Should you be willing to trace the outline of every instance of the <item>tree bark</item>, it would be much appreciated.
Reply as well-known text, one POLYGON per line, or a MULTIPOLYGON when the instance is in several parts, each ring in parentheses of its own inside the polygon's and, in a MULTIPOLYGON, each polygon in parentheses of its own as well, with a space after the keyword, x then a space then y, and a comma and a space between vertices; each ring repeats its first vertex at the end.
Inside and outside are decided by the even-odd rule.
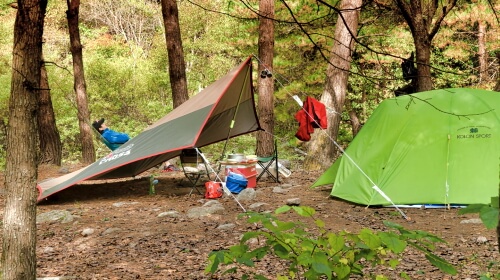
POLYGON ((62 155, 62 146, 59 133, 57 129, 51 98, 47 72, 42 57, 40 91, 38 98, 38 104, 39 108, 37 117, 40 140, 40 163, 48 164, 61 165, 62 155))
POLYGON ((82 144, 82 162, 88 164, 92 163, 96 161, 95 150, 93 140, 93 134, 90 125, 90 115, 88 107, 88 103, 85 78, 84 73, 82 47, 80 39, 79 26, 79 10, 80 0, 67 0, 67 5, 68 9, 66 13, 67 17, 70 40, 71 51, 73 60, 74 82, 74 88, 76 95, 76 99, 81 142, 82 144))
POLYGON ((479 71, 479 75, 480 83, 482 82, 486 82, 489 80, 487 71, 488 67, 488 58, 486 50, 486 39, 487 27, 483 20, 478 19, 478 53, 479 71))
POLYGON ((169 74, 171 86, 173 102, 173 108, 177 107, 189 99, 187 87, 187 82, 185 68, 185 64, 179 22, 178 10, 176 0, 162 0, 162 12, 164 24, 167 49, 169 64, 169 74))
POLYGON ((272 154, 274 149, 274 144, 273 140, 275 119, 274 121, 274 80, 272 76, 274 51, 274 0, 259 0, 260 21, 259 26, 259 37, 258 41, 259 51, 259 65, 258 92, 259 96, 257 109, 260 122, 264 131, 258 131, 256 139, 256 154, 259 156, 268 156, 272 154))
POLYGON ((334 37, 334 42, 326 72, 325 88, 323 92, 320 100, 327 108, 327 115, 328 127, 325 133, 314 133, 308 146, 308 154, 304 161, 304 169, 309 170, 315 170, 326 169, 334 159, 335 153, 335 145, 330 139, 336 140, 338 135, 342 112, 346 96, 348 76, 350 68, 351 59, 354 43, 353 36, 357 36, 357 30, 360 11, 362 0, 342 0, 340 5, 341 9, 337 22, 334 37))
POLYGON ((432 40, 437 33, 443 20, 446 16, 456 4, 457 0, 449 0, 442 2, 435 1, 417 0, 408 1, 404 0, 395 0, 397 5, 409 27, 413 37, 416 55, 417 73, 417 92, 431 90, 433 87, 431 75, 431 68, 430 63, 432 40))
MULTIPOLYGON (((498 65, 498 71, 499 75, 497 75, 497 82, 494 89, 495 91, 499 91, 500 93, 500 62, 498 65)), ((500 52, 497 52, 496 55, 497 60, 500 61, 500 52)))
POLYGON ((7 141, 7 150, 5 176, 5 206, 3 218, 2 279, 36 279, 36 207, 37 193, 36 189, 38 160, 37 97, 40 88, 43 26, 47 3, 47 0, 27 0, 18 2, 17 13, 14 28, 11 92, 9 103, 9 119, 7 141))

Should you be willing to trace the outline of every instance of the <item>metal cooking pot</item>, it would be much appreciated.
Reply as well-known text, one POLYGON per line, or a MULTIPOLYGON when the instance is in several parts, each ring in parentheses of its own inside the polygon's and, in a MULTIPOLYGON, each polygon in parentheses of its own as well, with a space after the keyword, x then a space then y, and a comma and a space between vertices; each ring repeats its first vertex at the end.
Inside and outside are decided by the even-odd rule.
POLYGON ((245 155, 241 154, 228 154, 227 159, 231 161, 241 161, 245 160, 245 155))

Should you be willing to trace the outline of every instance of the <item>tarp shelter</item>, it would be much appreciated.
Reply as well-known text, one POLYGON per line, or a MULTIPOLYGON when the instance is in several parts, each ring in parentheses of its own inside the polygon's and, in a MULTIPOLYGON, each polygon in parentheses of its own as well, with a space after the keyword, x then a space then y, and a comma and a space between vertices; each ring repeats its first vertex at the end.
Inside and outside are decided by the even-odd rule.
POLYGON ((458 88, 428 91, 384 100, 376 109, 340 158, 318 178, 312 187, 333 184, 331 196, 364 205, 390 205, 384 194, 397 205, 420 204, 472 204, 477 203, 490 204, 491 197, 498 196, 499 182, 499 165, 500 93, 477 89, 458 88), (383 193, 378 192, 374 186, 378 187, 383 193))
POLYGON ((261 129, 257 116, 254 99, 252 80, 252 69, 251 56, 242 63, 233 69, 225 76, 215 82, 150 126, 144 131, 116 150, 92 164, 84 168, 57 178, 42 182, 37 185, 39 193, 38 201, 85 180, 97 180, 133 177, 145 171, 179 155, 182 149, 186 148, 201 147, 261 129))

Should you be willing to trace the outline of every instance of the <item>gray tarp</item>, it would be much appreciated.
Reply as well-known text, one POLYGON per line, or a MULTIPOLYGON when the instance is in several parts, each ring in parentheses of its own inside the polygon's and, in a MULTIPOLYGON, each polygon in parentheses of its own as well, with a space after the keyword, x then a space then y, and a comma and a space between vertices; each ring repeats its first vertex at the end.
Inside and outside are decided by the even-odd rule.
POLYGON ((201 147, 261 129, 256 113, 252 83, 252 71, 251 56, 237 67, 233 69, 225 76, 215 82, 150 126, 141 133, 116 150, 92 164, 84 168, 60 177, 39 183, 37 187, 39 192, 38 201, 85 180, 96 180, 133 177, 178 155, 183 148, 201 147), (234 118, 234 125, 230 126, 234 118))

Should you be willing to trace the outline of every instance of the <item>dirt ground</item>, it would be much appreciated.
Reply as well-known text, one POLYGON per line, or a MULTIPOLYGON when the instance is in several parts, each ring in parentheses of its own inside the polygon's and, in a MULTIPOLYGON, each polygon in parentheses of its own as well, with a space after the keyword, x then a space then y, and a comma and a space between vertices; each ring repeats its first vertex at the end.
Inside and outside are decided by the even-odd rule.
MULTIPOLYGON (((147 179, 141 179, 91 182, 71 187, 40 203, 37 209, 38 214, 54 210, 68 210, 76 219, 70 223, 57 222, 38 224, 37 259, 37 277, 65 277, 74 279, 237 279, 218 275, 212 278, 204 272, 208 255, 212 251, 226 248, 237 243, 243 233, 256 227, 237 217, 244 211, 233 199, 228 197, 218 199, 226 209, 224 214, 197 219, 188 218, 185 212, 194 207, 201 206, 205 201, 202 194, 187 195, 191 189, 185 186, 182 172, 160 172, 152 170, 140 176, 146 177, 151 173, 156 174, 160 182, 156 186, 156 195, 149 195, 147 179), (177 210, 181 217, 159 217, 159 213, 177 210), (231 223, 236 226, 229 230, 221 230, 216 227, 231 223), (87 229, 94 229, 92 234, 81 234, 87 229)), ((478 217, 474 214, 458 215, 458 209, 431 209, 409 208, 402 209, 412 221, 407 221, 393 208, 368 208, 329 198, 330 188, 308 189, 318 174, 293 171, 292 176, 283 179, 281 184, 261 180, 256 186, 257 198, 253 201, 241 201, 243 208, 257 202, 266 203, 258 211, 273 210, 283 205, 288 198, 300 198, 301 204, 313 207, 317 212, 316 218, 323 220, 331 231, 347 230, 354 233, 365 227, 375 230, 387 230, 382 222, 388 220, 398 223, 409 229, 425 230, 445 239, 448 243, 437 246, 435 253, 455 265, 459 272, 456 276, 446 275, 430 265, 420 252, 407 251, 396 270, 386 270, 381 273, 394 279, 401 279, 398 273, 405 272, 413 279, 478 279, 489 271, 499 273, 499 255, 495 230, 488 230, 481 224, 460 222, 478 217), (272 192, 276 186, 285 186, 286 192, 281 193, 272 192)), ((275 279, 278 272, 283 272, 284 263, 268 258, 258 264, 259 269, 271 279, 275 279)), ((59 167, 41 166, 39 173, 39 179, 61 176, 59 167)), ((298 220, 298 216, 290 213, 279 216, 285 219, 298 220)), ((67 167, 71 172, 77 167, 67 167)))

